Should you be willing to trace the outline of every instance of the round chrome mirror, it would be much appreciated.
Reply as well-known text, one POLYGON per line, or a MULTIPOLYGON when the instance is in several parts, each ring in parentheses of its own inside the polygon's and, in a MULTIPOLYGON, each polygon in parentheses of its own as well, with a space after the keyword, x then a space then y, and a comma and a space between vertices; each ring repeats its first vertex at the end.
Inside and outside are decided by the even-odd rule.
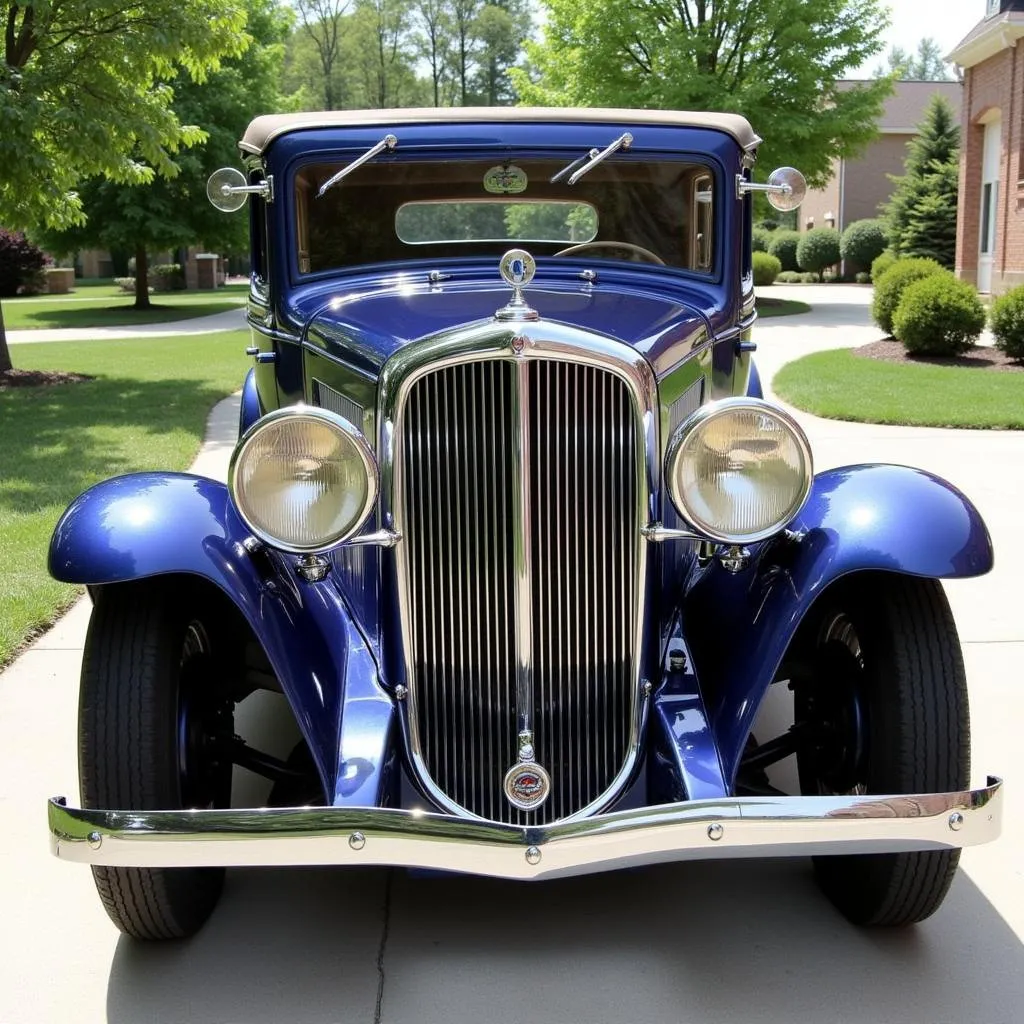
POLYGON ((247 198, 248 188, 245 176, 237 168, 226 167, 217 170, 209 177, 207 185, 207 196, 212 205, 219 210, 226 213, 236 212, 244 206, 247 198))
POLYGON ((806 196, 807 188, 806 180, 800 171, 792 167, 780 167, 773 171, 768 179, 767 185, 773 189, 778 189, 782 191, 767 191, 767 198, 772 207, 783 212, 795 210, 800 206, 806 196))

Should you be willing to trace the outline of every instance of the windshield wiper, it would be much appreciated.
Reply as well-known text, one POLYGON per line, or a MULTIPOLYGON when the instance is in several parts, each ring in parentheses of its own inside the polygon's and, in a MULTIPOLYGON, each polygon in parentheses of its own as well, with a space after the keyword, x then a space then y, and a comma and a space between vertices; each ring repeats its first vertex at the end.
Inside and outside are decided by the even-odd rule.
POLYGON ((560 170, 550 179, 550 183, 556 183, 585 163, 597 156, 600 151, 596 148, 591 148, 587 154, 577 158, 568 165, 560 170))
POLYGON ((574 185, 584 175, 609 156, 620 150, 628 150, 634 141, 633 134, 626 132, 603 150, 591 149, 587 155, 578 159, 556 174, 550 181, 555 182, 559 180, 566 174, 571 172, 567 184, 574 185), (579 166, 582 162, 584 166, 579 166))
POLYGON ((317 194, 319 200, 328 190, 344 178, 386 149, 390 151, 395 149, 398 143, 397 137, 389 133, 370 149, 328 179, 320 188, 317 194))

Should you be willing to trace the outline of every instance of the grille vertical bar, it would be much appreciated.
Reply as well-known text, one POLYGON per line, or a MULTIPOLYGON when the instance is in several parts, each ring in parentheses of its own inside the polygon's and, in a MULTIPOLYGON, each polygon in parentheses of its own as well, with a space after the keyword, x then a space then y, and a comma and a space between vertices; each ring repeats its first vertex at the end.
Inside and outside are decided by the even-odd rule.
POLYGON ((409 389, 398 451, 405 479, 402 513, 407 562, 412 704, 424 766, 432 781, 452 802, 486 819, 517 823, 541 823, 571 816, 606 793, 628 757, 635 695, 633 656, 638 594, 637 431, 629 389, 618 376, 596 366, 542 359, 518 362, 496 359, 444 367, 422 377, 409 389), (503 797, 502 778, 517 757, 517 657, 524 634, 531 634, 532 716, 537 759, 552 775, 551 798, 535 812, 517 811, 503 797), (516 611, 516 523, 525 514, 520 535, 528 538, 529 606, 516 611), (516 438, 525 442, 531 457, 517 479, 516 438))

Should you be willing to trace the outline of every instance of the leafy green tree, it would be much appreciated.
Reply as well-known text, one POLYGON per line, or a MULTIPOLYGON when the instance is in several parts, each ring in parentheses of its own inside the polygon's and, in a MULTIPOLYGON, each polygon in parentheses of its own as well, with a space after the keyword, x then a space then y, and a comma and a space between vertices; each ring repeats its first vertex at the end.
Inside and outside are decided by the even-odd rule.
POLYGON ((437 107, 450 102, 447 91, 451 80, 453 52, 452 17, 447 0, 419 0, 413 4, 413 19, 416 29, 412 39, 416 55, 428 65, 430 72, 433 106, 437 107))
MULTIPOLYGON (((180 69, 199 82, 225 57, 242 52, 247 44, 244 7, 233 0, 63 0, 45 3, 0 3, 0 21, 4 25, 3 58, 0 66, 0 223, 11 228, 27 228, 42 224, 65 226, 84 220, 81 201, 75 190, 80 181, 94 175, 140 184, 175 172, 177 152, 204 139, 200 128, 181 121, 172 106, 172 90, 167 83, 180 69)), ((11 367, 0 309, 0 372, 11 367)))
POLYGON ((347 62, 350 69, 356 72, 357 80, 350 94, 356 106, 374 108, 398 107, 420 101, 420 89, 413 70, 414 53, 411 32, 411 3, 407 0, 358 0, 356 9, 348 25, 353 52, 347 62))
POLYGON ((319 63, 322 103, 314 104, 326 110, 335 109, 342 105, 343 92, 339 85, 338 69, 342 67, 344 32, 343 28, 345 17, 351 6, 351 0, 296 0, 296 8, 300 17, 303 35, 309 41, 319 63))
POLYGON ((799 166, 812 186, 821 186, 830 178, 833 158, 853 156, 875 137, 883 100, 892 88, 887 78, 840 92, 835 82, 879 52, 887 16, 879 0, 684 0, 609 4, 601 0, 543 0, 547 13, 543 41, 526 47, 532 66, 529 71, 513 69, 511 75, 522 102, 548 106, 574 105, 734 111, 745 114, 765 141, 757 164, 766 171, 781 163, 799 166))
POLYGON ((897 46, 892 47, 886 57, 886 63, 877 67, 874 73, 875 78, 894 77, 900 80, 927 81, 949 81, 953 78, 942 55, 942 50, 937 42, 930 36, 920 40, 916 52, 911 52, 897 46))
POLYGON ((135 255, 135 306, 148 307, 148 252, 203 242, 206 247, 226 253, 243 252, 249 243, 247 218, 222 214, 205 199, 206 178, 219 167, 237 163, 237 142, 252 116, 279 107, 279 86, 284 42, 291 28, 291 14, 275 0, 245 0, 251 44, 242 57, 229 57, 201 84, 180 73, 174 82, 173 110, 182 121, 202 126, 207 139, 180 154, 177 159, 178 173, 173 177, 160 176, 148 184, 127 184, 96 177, 83 184, 79 194, 88 218, 85 224, 61 232, 45 231, 39 237, 49 251, 62 255, 90 247, 127 250, 135 255))
POLYGON ((912 256, 932 259, 946 267, 954 266, 958 193, 960 128, 952 107, 943 97, 935 95, 930 102, 916 136, 910 145, 903 176, 890 176, 896 187, 884 211, 891 249, 899 256, 912 256))
POLYGON ((474 32, 477 42, 477 71, 474 77, 473 102, 491 106, 512 104, 516 96, 509 73, 522 51, 523 43, 530 31, 531 18, 529 6, 521 0, 496 0, 481 9, 474 22, 474 32))

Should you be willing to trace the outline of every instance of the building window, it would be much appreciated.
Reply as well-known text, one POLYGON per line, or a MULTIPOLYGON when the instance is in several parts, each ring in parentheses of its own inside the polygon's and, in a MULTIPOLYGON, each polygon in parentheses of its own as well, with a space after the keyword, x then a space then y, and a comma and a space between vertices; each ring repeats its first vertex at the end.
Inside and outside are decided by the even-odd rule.
POLYGON ((1000 12, 1001 0, 988 0, 987 7, 986 18, 1000 12))
POLYGON ((998 202, 998 181, 993 182, 986 182, 983 187, 980 235, 980 253, 984 255, 990 255, 994 252, 996 207, 998 202))

